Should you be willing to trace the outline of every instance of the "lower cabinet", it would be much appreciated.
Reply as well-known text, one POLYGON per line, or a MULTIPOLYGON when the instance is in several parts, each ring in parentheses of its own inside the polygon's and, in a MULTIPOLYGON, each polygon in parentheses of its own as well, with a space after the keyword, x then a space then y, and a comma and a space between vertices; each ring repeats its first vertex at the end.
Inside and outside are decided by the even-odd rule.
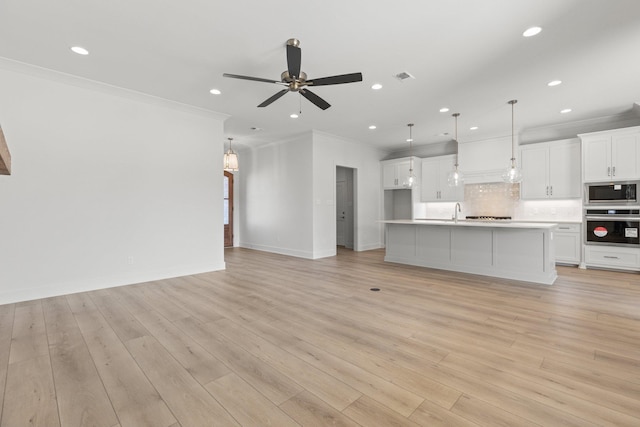
POLYGON ((632 270, 640 270, 640 248, 633 248, 613 246, 585 245, 584 249, 585 255, 585 263, 587 267, 593 267, 632 270))
POLYGON ((581 261, 581 251, 582 247, 581 234, 581 223, 560 223, 554 234, 554 237, 556 249, 556 263, 563 264, 578 265, 581 261))

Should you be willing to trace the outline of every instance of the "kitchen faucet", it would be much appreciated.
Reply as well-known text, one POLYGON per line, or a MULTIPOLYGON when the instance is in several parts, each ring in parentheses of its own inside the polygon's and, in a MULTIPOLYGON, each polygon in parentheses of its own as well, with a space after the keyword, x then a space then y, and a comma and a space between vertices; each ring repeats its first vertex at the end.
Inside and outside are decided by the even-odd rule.
POLYGON ((461 212, 461 207, 460 203, 456 203, 454 209, 454 214, 452 219, 453 219, 456 224, 458 221, 458 213, 461 212))

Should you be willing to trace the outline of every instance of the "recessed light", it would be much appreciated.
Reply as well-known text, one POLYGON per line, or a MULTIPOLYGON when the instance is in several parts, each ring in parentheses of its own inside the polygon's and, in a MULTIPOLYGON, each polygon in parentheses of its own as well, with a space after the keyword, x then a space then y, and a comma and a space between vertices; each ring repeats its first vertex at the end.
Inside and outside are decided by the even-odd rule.
POLYGON ((566 108, 560 111, 561 114, 565 114, 570 112, 573 110, 569 108, 566 108))
POLYGON ((449 111, 449 108, 445 107, 444 107, 440 109, 439 112, 444 113, 449 111))
POLYGON ((378 83, 376 83, 371 86, 371 89, 376 90, 378 90, 382 88, 382 85, 378 83))
POLYGON ((75 53, 81 55, 88 55, 89 53, 90 52, 86 49, 82 47, 76 46, 70 48, 75 53))
POLYGON ((480 128, 477 126, 473 126, 468 129, 472 130, 476 130, 480 128))
POLYGON ((214 89, 216 88, 212 89, 209 92, 214 95, 220 95, 221 93, 222 92, 218 89, 214 89))
POLYGON ((299 115, 295 113, 293 113, 289 116, 292 118, 294 118, 294 119, 299 117, 299 115))
POLYGON ((524 31, 522 35, 525 37, 530 37, 534 36, 538 34, 542 31, 542 28, 541 27, 533 26, 535 27, 531 27, 524 31))
POLYGON ((563 82, 560 80, 552 80, 554 81, 550 81, 547 85, 551 87, 560 85, 563 82))
POLYGON ((374 125, 370 125, 368 128, 371 130, 374 130, 378 127, 374 125))

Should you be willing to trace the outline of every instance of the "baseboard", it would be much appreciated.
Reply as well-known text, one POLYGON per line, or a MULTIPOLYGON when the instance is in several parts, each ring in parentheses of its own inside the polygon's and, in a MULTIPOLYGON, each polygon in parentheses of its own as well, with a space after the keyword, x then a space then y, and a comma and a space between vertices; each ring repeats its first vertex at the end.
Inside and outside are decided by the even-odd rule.
POLYGON ((184 266, 145 272, 136 272, 109 276, 98 277, 87 279, 75 279, 77 280, 50 283, 45 286, 18 289, 7 292, 0 293, 0 305, 33 300, 109 288, 117 287, 146 282, 218 271, 225 269, 225 262, 219 264, 204 266, 184 266))

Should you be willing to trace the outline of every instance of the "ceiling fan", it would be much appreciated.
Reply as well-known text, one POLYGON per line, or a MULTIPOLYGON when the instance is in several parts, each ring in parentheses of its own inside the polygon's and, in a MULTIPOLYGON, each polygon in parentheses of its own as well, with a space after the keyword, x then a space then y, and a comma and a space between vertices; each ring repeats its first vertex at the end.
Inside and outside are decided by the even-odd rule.
POLYGON ((299 40, 293 38, 288 40, 286 44, 287 62, 288 69, 282 73, 280 81, 234 74, 223 73, 224 77, 279 84, 287 87, 261 103, 258 107, 266 107, 284 95, 288 92, 298 92, 307 99, 321 109, 325 110, 331 106, 330 104, 307 88, 309 86, 319 86, 340 84, 358 82, 362 81, 362 73, 356 73, 346 74, 307 80, 307 74, 301 71, 301 52, 299 40))

